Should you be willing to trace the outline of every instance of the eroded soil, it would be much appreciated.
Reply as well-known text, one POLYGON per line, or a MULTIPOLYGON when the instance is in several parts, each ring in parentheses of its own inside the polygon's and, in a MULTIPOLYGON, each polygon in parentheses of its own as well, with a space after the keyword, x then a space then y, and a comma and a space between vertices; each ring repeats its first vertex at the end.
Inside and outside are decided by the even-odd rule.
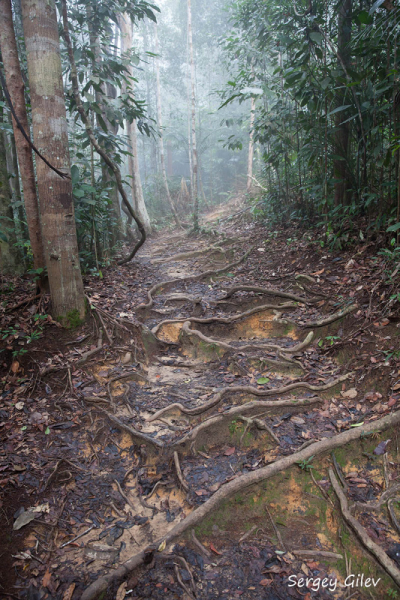
MULTIPOLYGON (((304 236, 296 240, 293 250, 284 235, 272 236, 265 229, 248 222, 218 224, 221 211, 208 216, 209 233, 192 239, 183 232, 165 233, 148 242, 135 264, 107 270, 103 282, 91 278, 86 287, 92 314, 86 325, 68 333, 51 322, 26 356, 12 359, 10 351, 5 351, 1 416, 2 450, 0 464, 2 478, 1 597, 78 599, 89 585, 135 555, 141 556, 138 568, 106 586, 97 598, 196 598, 200 599, 377 598, 395 597, 396 585, 344 524, 328 474, 330 466, 342 477, 350 504, 358 503, 353 511, 371 538, 395 559, 400 537, 384 502, 378 511, 368 507, 390 488, 395 494, 399 472, 397 428, 373 434, 283 470, 273 477, 229 495, 195 525, 166 545, 162 539, 229 484, 311 444, 394 413, 399 399, 398 322, 379 263, 366 249, 332 257, 304 236), (289 587, 290 577, 330 581, 324 589, 313 582, 289 587), (358 573, 380 580, 377 586, 356 587, 358 573), (23 510, 33 520, 13 530, 23 510), (268 292, 249 290, 248 286, 268 288, 268 292)), ((24 306, 13 319, 31 318, 24 306)), ((394 501, 391 515, 399 514, 394 501)))

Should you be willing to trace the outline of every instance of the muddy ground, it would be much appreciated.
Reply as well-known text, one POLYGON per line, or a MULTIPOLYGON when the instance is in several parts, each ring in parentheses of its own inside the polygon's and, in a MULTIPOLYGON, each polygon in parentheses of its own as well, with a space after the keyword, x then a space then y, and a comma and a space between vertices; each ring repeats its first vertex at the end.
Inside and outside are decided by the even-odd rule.
POLYGON ((397 408, 400 397, 400 356, 396 282, 372 243, 339 253, 328 252, 312 233, 296 230, 274 231, 243 216, 219 222, 233 209, 224 207, 208 215, 202 235, 188 237, 184 231, 167 231, 154 236, 130 265, 105 269, 103 280, 93 277, 85 279, 90 315, 85 323, 67 331, 47 316, 46 297, 29 301, 34 285, 28 280, 3 281, 0 430, 1 526, 0 533, 0 598, 38 599, 123 598, 185 599, 394 598, 400 593, 396 579, 400 490, 397 408), (391 575, 344 519, 331 479, 342 489, 353 517, 394 568, 391 575), (119 567, 133 557, 137 567, 123 573, 119 567), (110 576, 100 587, 90 587, 103 575, 110 576), (291 459, 296 452, 305 452, 303 460, 291 459), (271 465, 282 465, 270 476, 271 465))

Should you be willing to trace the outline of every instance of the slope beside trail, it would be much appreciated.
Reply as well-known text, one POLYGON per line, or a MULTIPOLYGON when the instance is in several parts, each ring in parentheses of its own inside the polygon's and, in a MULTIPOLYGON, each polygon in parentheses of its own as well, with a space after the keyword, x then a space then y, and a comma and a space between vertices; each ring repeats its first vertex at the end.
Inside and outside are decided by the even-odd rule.
POLYGON ((306 237, 284 238, 246 221, 221 221, 222 210, 208 216, 206 232, 194 239, 179 231, 159 234, 143 248, 136 263, 106 272, 104 281, 88 280, 86 290, 92 319, 72 336, 59 353, 40 365, 40 376, 29 402, 25 387, 18 395, 27 408, 17 422, 26 432, 5 450, 14 457, 25 451, 23 476, 18 478, 21 508, 37 507, 38 517, 16 530, 11 527, 20 516, 8 511, 8 533, 17 549, 12 561, 17 587, 6 591, 20 598, 195 598, 199 599, 388 598, 397 588, 396 573, 371 554, 344 521, 333 486, 339 480, 361 526, 397 570, 396 492, 400 494, 397 437, 397 322, 383 315, 376 320, 368 278, 375 276, 367 255, 331 256, 306 237), (341 586, 352 573, 372 573, 380 581, 376 588, 341 586), (291 574, 296 581, 309 577, 309 583, 289 587, 291 574), (326 578, 333 583, 317 589, 312 582, 326 578), (85 335, 90 335, 91 346, 78 347, 85 335), (35 425, 44 423, 50 433, 35 425))

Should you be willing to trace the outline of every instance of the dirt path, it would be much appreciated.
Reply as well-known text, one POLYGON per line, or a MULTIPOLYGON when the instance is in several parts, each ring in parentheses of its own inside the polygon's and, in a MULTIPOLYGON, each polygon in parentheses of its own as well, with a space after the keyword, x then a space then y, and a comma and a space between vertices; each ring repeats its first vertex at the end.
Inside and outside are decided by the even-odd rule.
MULTIPOLYGON (((34 502, 20 501, 24 507, 41 505, 38 519, 18 530, 19 550, 12 565, 18 573, 19 597, 36 592, 39 598, 98 598, 105 589, 107 598, 244 598, 387 598, 397 586, 345 527, 328 474, 331 465, 342 480, 349 500, 361 506, 355 513, 369 535, 391 554, 400 540, 388 514, 364 507, 396 485, 398 466, 397 431, 374 432, 373 420, 390 417, 398 399, 379 383, 381 374, 361 369, 356 351, 328 352, 331 347, 359 329, 363 306, 352 288, 344 290, 324 276, 312 247, 300 257, 283 255, 250 226, 218 225, 219 213, 209 216, 208 226, 219 233, 191 240, 182 233, 165 234, 150 242, 139 256, 146 281, 139 287, 138 266, 121 269, 113 284, 92 282, 87 292, 94 312, 103 319, 103 338, 125 337, 124 341, 106 345, 81 368, 77 362, 67 370, 67 392, 51 399, 52 410, 59 409, 59 420, 51 426, 54 438, 30 457, 25 489, 37 487, 34 502), (381 578, 378 586, 362 587, 350 578, 348 587, 340 587, 350 575, 381 578), (337 439, 334 456, 325 447, 337 439), (305 455, 298 463, 290 457, 299 451, 305 455), (299 582, 308 576, 309 586, 299 582)), ((27 402, 29 425, 35 412, 39 422, 46 410, 45 398, 41 410, 27 402)))

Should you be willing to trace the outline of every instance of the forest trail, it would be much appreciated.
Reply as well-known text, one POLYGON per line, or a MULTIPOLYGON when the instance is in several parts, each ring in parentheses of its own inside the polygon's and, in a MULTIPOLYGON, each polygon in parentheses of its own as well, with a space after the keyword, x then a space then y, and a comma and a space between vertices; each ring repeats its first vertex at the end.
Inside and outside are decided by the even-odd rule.
MULTIPOLYGON (((359 504, 357 516, 370 535, 386 550, 397 549, 398 533, 388 519, 364 504, 396 495, 398 469, 397 414, 392 412, 398 400, 379 370, 348 341, 370 348, 357 277, 349 276, 355 258, 327 256, 303 239, 292 245, 243 220, 219 222, 227 209, 210 214, 205 227, 210 231, 195 240, 178 231, 159 234, 140 251, 138 263, 106 273, 104 282, 92 279, 87 288, 94 324, 104 329, 102 353, 86 360, 83 368, 76 360, 80 334, 70 352, 67 345, 55 369, 67 367, 65 394, 53 394, 52 369, 48 362, 47 397, 28 408, 29 440, 7 451, 14 457, 33 443, 24 485, 33 495, 22 506, 42 506, 41 518, 12 533, 19 586, 37 591, 40 598, 97 598, 107 588, 106 598, 140 598, 256 599, 319 598, 370 598, 364 589, 325 587, 315 595, 311 588, 288 587, 288 575, 344 581, 347 575, 362 573, 382 578, 373 598, 382 598, 395 584, 345 529, 327 471, 334 466, 350 500, 359 504), (32 424, 48 407, 51 440, 32 424), (35 490, 34 469, 41 471, 42 486, 35 490), (25 562, 22 552, 30 552, 34 558, 25 562)), ((383 321, 376 326, 381 350, 389 340, 399 332, 383 321)), ((357 270, 368 269, 368 256, 358 257, 357 270)))

